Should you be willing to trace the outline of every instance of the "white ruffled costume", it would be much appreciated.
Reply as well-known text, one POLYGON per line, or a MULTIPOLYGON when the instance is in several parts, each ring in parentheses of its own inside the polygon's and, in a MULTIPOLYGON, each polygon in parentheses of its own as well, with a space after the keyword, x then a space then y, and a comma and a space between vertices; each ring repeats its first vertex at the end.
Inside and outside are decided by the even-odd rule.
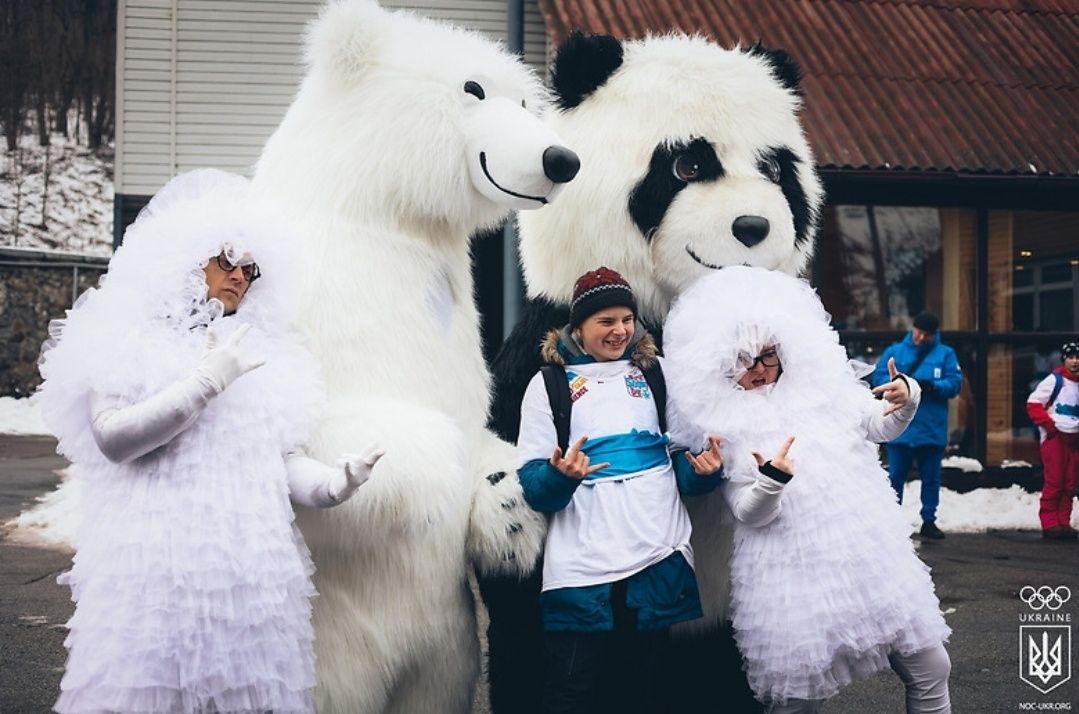
POLYGON ((60 579, 71 586, 76 607, 65 643, 70 655, 55 709, 60 712, 312 712, 315 679, 310 610, 312 562, 293 520, 284 455, 301 443, 318 416, 322 398, 316 362, 285 329, 290 316, 290 247, 279 223, 250 201, 245 179, 206 169, 177 177, 151 201, 128 232, 100 286, 83 295, 65 319, 54 322, 41 361, 43 414, 82 483, 82 516, 73 568, 60 579), (207 401, 194 421, 164 445, 124 464, 104 457, 91 431, 91 405, 104 399, 111 404, 138 404, 191 377, 205 350, 208 324, 224 339, 245 324, 251 328, 240 344, 244 353, 267 360, 207 401), (221 302, 206 299, 207 283, 201 267, 227 244, 236 256, 251 253, 264 275, 252 284, 234 316, 223 317, 221 302))
MULTIPOLYGON (((927 567, 915 556, 908 525, 878 459, 877 447, 866 436, 893 438, 913 415, 914 407, 888 417, 848 361, 818 297, 805 281, 760 268, 730 267, 699 281, 678 299, 665 325, 665 371, 669 387, 673 439, 698 446, 706 433, 720 436, 729 481, 708 498, 727 497, 736 512, 775 493, 774 519, 759 527, 737 521, 731 568, 731 617, 752 689, 760 700, 781 704, 789 700, 820 700, 834 695, 843 686, 888 666, 889 654, 907 655, 940 646, 949 636, 927 567), (753 358, 767 345, 777 345, 783 370, 776 384, 750 390, 739 387, 739 354, 753 358), (785 487, 759 474, 753 450, 770 459, 789 436, 797 437, 790 452, 795 476, 785 487)), ((709 593, 701 592, 707 610, 709 593)))

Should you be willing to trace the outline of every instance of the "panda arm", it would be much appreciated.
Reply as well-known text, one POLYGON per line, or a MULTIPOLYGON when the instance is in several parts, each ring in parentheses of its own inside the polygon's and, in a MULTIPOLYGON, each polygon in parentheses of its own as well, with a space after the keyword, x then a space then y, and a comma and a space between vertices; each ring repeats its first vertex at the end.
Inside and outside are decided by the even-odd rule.
POLYGON ((493 397, 488 427, 502 438, 512 443, 517 441, 520 426, 521 406, 526 388, 541 366, 539 346, 544 337, 550 329, 560 327, 568 321, 568 308, 544 299, 533 299, 528 302, 521 319, 503 344, 491 365, 493 397))

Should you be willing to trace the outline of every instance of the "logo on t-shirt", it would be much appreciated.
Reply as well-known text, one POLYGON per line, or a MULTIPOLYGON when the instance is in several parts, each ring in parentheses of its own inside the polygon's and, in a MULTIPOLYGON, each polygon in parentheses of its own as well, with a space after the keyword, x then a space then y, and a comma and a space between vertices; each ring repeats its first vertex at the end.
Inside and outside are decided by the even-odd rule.
POLYGON ((652 398, 648 384, 642 372, 638 368, 634 367, 625 375, 625 382, 628 393, 631 397, 649 400, 652 398))
POLYGON ((587 378, 572 371, 567 371, 567 377, 569 384, 571 402, 574 402, 587 393, 587 378))

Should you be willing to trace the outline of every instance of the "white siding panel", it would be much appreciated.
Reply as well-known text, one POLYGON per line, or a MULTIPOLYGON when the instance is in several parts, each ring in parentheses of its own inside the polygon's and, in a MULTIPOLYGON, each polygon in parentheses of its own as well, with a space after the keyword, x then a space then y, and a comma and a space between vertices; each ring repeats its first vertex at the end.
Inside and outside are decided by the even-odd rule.
MULTIPOLYGON (((302 80, 302 37, 305 24, 317 15, 325 0, 120 0, 123 25, 120 29, 123 76, 118 76, 119 97, 117 192, 152 193, 173 173, 201 165, 248 172, 262 145, 284 115, 302 80), (178 7, 174 36, 172 6, 178 7)), ((380 0, 387 9, 409 8, 421 15, 441 19, 479 31, 490 38, 505 41, 507 26, 506 0, 380 0)), ((537 0, 525 0, 525 61, 544 75, 550 49, 537 0)))
POLYGON ((223 121, 228 121, 227 117, 234 116, 255 118, 267 121, 273 120, 278 121, 284 117, 287 106, 240 104, 233 102, 184 102, 177 113, 178 121, 190 123, 201 121, 211 121, 216 117, 221 117, 223 121))

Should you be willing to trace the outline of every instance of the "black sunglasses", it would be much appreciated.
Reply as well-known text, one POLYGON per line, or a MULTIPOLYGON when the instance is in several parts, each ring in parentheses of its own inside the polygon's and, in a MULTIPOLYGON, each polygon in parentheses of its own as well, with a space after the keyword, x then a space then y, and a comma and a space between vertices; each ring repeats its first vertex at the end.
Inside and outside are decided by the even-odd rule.
MULTIPOLYGON (((252 283, 261 276, 261 272, 257 263, 252 262, 240 266, 244 278, 248 283, 252 283)), ((231 273, 237 266, 230 261, 224 251, 216 257, 216 262, 220 269, 226 273, 231 273)))
POLYGON ((771 368, 779 366, 780 362, 777 351, 773 349, 751 359, 749 354, 744 354, 740 355, 739 360, 748 371, 752 371, 758 364, 762 364, 766 367, 771 368))

